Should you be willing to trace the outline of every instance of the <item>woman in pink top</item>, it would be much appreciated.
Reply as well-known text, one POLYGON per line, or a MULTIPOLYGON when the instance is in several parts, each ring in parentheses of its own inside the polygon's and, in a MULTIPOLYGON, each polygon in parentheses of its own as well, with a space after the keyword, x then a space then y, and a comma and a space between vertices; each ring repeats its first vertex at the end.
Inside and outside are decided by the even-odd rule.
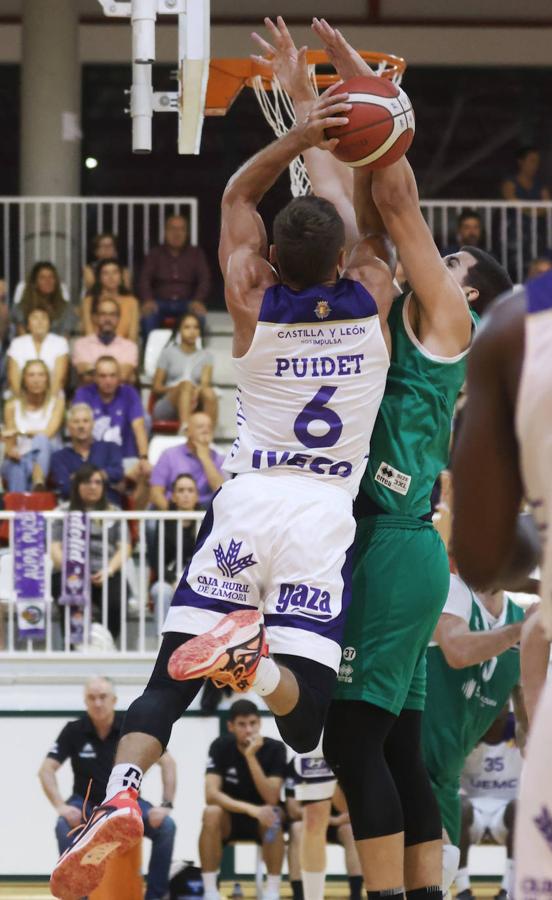
POLYGON ((92 316, 96 314, 99 301, 106 299, 114 299, 118 304, 120 311, 120 317, 117 329, 117 335, 134 341, 138 341, 139 315, 139 305, 137 299, 130 292, 124 283, 124 270, 116 258, 100 260, 96 268, 96 279, 90 291, 83 299, 81 306, 81 312, 84 335, 93 334, 95 330, 92 316))

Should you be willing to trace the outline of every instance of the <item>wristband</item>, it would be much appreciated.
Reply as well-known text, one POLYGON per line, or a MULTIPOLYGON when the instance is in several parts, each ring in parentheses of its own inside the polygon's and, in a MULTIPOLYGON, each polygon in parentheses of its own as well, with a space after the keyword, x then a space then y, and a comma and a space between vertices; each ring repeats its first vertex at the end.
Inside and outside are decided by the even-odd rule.
POLYGON ((161 808, 173 809, 173 803, 169 801, 163 801, 161 804, 161 808))

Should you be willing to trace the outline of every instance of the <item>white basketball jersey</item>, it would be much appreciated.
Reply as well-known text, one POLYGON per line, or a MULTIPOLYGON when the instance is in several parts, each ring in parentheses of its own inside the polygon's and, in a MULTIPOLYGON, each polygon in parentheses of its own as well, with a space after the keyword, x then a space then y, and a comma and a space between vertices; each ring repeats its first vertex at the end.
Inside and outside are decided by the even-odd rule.
POLYGON ((541 614, 548 638, 552 639, 552 543, 550 539, 549 525, 552 515, 552 272, 548 272, 526 285, 527 309, 525 323, 525 346, 523 366, 517 401, 516 424, 520 447, 521 465, 526 495, 541 535, 543 550, 541 573, 541 614))
POLYGON ((520 752, 514 741, 510 740, 493 745, 481 741, 467 758, 461 777, 461 786, 468 797, 473 800, 482 799, 492 799, 508 801, 515 798, 518 792, 522 764, 522 760, 520 752))
POLYGON ((384 390, 389 361, 374 299, 359 282, 341 278, 332 286, 316 286, 297 292, 280 284, 270 287, 264 295, 253 340, 247 353, 234 361, 238 373, 237 406, 238 436, 223 466, 232 473, 256 472, 291 473, 340 486, 355 497, 366 465, 371 435, 384 390))

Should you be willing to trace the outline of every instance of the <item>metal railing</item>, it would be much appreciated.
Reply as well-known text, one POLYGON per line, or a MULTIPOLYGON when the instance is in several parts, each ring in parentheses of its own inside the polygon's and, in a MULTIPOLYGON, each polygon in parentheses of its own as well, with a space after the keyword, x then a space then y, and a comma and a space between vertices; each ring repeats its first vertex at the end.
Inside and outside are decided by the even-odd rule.
MULTIPOLYGON (((147 558, 146 528, 158 525, 156 538, 157 542, 158 580, 162 585, 166 559, 166 524, 171 521, 195 523, 196 534, 205 512, 145 511, 98 510, 91 513, 91 517, 102 522, 102 572, 108 572, 108 522, 120 522, 122 555, 121 578, 117 572, 115 577, 120 586, 118 600, 121 620, 120 633, 113 648, 103 650, 106 657, 154 658, 157 652, 165 611, 163 589, 159 591, 157 601, 153 607, 150 602, 150 569, 147 558)), ((71 646, 70 608, 56 603, 51 594, 52 562, 46 564, 45 585, 46 614, 45 616, 45 640, 17 638, 17 603, 14 587, 14 519, 18 513, 0 510, 0 522, 9 521, 9 538, 7 547, 0 549, 0 656, 23 656, 65 658, 86 652, 102 653, 102 647, 94 643, 90 608, 86 606, 84 617, 84 639, 81 649, 71 646)), ((52 530, 53 521, 64 518, 66 510, 44 511, 46 527, 46 560, 51 562, 52 530)), ((101 611, 96 620, 109 636, 108 621, 109 607, 108 582, 105 577, 102 584, 101 611)), ((185 566, 182 529, 177 527, 175 583, 179 581, 185 566)))
POLYGON ((121 262, 133 272, 152 246, 162 243, 165 219, 172 213, 184 213, 190 220, 190 243, 195 246, 198 241, 198 199, 191 197, 140 198, 136 197, 5 197, 0 197, 0 276, 6 283, 8 297, 12 297, 16 285, 25 279, 32 265, 39 260, 50 261, 56 266, 72 301, 77 301, 81 290, 83 266, 90 260, 92 240, 97 233, 108 232, 116 235, 121 262))

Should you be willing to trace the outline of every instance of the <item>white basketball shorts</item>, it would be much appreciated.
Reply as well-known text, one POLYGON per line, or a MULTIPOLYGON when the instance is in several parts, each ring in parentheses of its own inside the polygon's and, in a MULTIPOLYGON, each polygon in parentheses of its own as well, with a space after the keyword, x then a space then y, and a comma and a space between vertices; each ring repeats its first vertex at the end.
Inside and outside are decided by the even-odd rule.
POLYGON ((337 671, 340 665, 341 645, 346 611, 351 597, 352 551, 355 529, 350 495, 338 487, 297 475, 246 473, 226 482, 216 494, 200 529, 194 555, 176 591, 163 628, 163 632, 205 633, 223 616, 240 608, 257 607, 263 612, 270 652, 274 654, 289 654, 315 660, 337 671))
POLYGON ((471 798, 474 816, 472 825, 470 829, 470 842, 478 845, 487 834, 498 844, 506 844, 507 830, 504 820, 505 812, 510 801, 498 798, 471 798))

